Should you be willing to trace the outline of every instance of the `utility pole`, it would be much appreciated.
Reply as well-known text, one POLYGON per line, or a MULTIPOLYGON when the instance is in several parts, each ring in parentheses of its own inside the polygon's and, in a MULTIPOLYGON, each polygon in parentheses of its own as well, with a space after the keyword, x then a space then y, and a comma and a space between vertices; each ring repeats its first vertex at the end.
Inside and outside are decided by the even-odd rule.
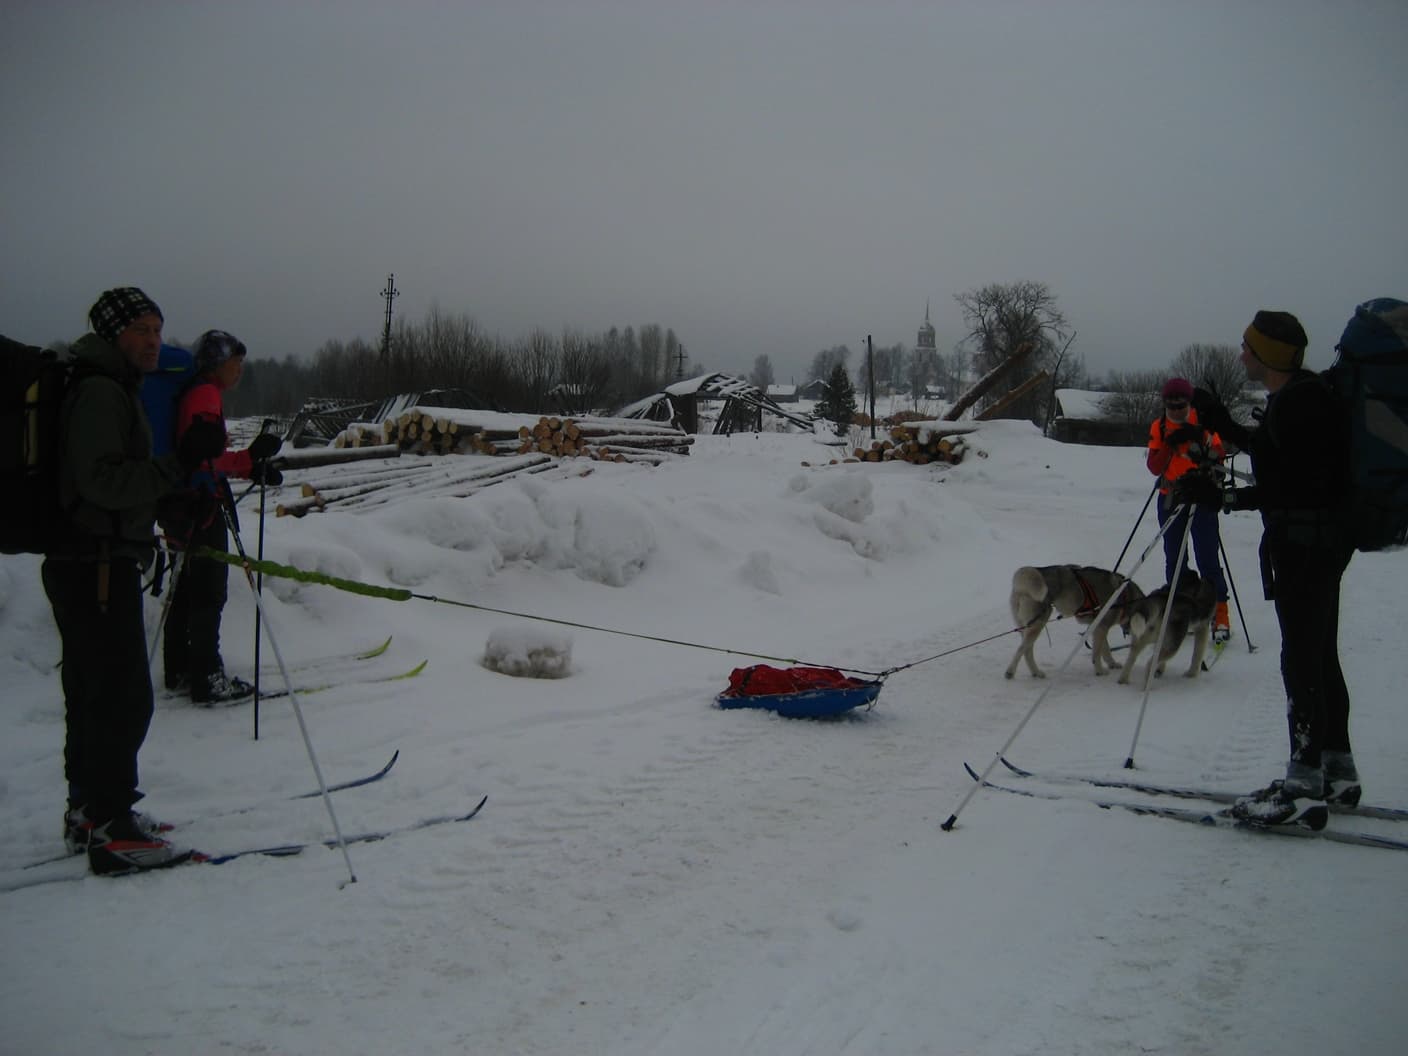
POLYGON ((400 292, 394 287, 394 273, 388 275, 387 286, 380 294, 386 301, 385 316, 381 354, 384 378, 384 382, 387 388, 387 394, 390 395, 390 377, 389 348, 393 309, 393 300, 400 292))
POLYGON ((873 348, 872 335, 867 334, 867 357, 869 381, 869 402, 870 436, 872 440, 876 438, 875 419, 875 385, 873 361, 873 348))
POLYGON ((677 354, 676 375, 675 381, 679 381, 684 379, 684 375, 686 362, 685 347, 680 343, 677 354))

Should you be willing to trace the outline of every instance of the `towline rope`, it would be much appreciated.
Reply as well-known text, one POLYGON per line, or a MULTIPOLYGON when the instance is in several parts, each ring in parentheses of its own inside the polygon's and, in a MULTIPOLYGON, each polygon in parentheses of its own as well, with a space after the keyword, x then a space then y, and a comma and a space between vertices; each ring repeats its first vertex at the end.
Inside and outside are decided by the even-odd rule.
POLYGON ((251 558, 199 545, 191 550, 194 555, 272 577, 328 586, 354 594, 396 601, 418 600, 599 632, 659 643, 717 652, 786 664, 825 667, 867 676, 881 682, 893 674, 1020 631, 1021 627, 1009 629, 919 660, 877 671, 811 661, 646 634, 564 619, 516 611, 415 592, 404 588, 386 587, 299 568, 264 559, 251 558))

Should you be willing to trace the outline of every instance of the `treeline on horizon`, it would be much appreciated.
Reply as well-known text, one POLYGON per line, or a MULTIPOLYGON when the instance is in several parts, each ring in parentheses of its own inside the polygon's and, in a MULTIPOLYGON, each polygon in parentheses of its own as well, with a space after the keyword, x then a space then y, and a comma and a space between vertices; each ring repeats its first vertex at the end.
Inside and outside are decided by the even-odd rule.
MULTIPOLYGON (((441 389, 464 389, 487 408, 532 414, 603 414, 657 392, 674 381, 708 372, 689 360, 674 329, 654 323, 593 333, 569 327, 556 334, 540 327, 521 337, 507 338, 484 331, 471 316, 431 309, 420 323, 396 320, 386 350, 363 339, 326 341, 310 359, 250 357, 240 385, 224 396, 227 415, 292 417, 310 399, 374 403, 394 394, 441 389)), ((979 411, 1039 372, 1046 375, 1045 382, 1002 410, 1002 417, 1026 418, 1043 427, 1053 413, 1055 390, 1062 388, 1102 390, 1112 394, 1106 408, 1134 421, 1158 412, 1157 393, 1166 377, 1180 375, 1211 384, 1237 402, 1244 377, 1231 346, 1188 345, 1162 370, 1112 371, 1101 382, 1090 377, 1078 353, 1069 355, 1075 336, 1049 287, 1037 281, 982 286, 955 295, 968 330, 949 351, 896 344, 862 351, 856 363, 848 346, 837 345, 815 352, 805 380, 829 379, 838 366, 853 377, 857 396, 865 396, 873 373, 877 394, 912 395, 917 407, 935 385, 951 400, 1010 356, 1013 349, 1029 344, 1035 351, 973 410, 979 411)), ((765 391, 776 379, 770 356, 758 355, 746 379, 765 391)))
POLYGON ((282 360, 250 358, 239 386, 224 397, 227 415, 294 415, 310 397, 368 403, 393 394, 438 389, 464 389, 491 408, 532 413, 565 413, 625 404, 656 391, 678 376, 691 375, 675 330, 655 323, 591 334, 570 327, 557 334, 537 328, 524 337, 508 339, 486 332, 468 315, 450 315, 433 308, 420 324, 399 320, 393 326, 387 351, 362 339, 326 341, 308 362, 289 356, 282 360))

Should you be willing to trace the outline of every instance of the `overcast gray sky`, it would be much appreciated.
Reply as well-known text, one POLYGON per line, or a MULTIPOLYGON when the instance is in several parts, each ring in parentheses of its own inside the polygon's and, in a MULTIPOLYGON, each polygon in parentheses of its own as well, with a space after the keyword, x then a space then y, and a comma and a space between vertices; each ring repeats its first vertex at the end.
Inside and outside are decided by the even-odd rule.
POLYGON ((71 3, 6 0, 0 11, 0 202, 4 209, 0 333, 36 343, 79 336, 94 297, 110 285, 141 285, 165 310, 168 336, 186 340, 213 326, 241 335, 255 356, 308 355, 328 338, 379 340, 386 274, 396 273, 398 315, 418 322, 434 304, 510 339, 541 328, 669 325, 701 366, 743 372, 768 353, 781 380, 802 375, 820 348, 913 342, 928 300, 942 350, 963 336, 954 294, 992 282, 1042 281, 1056 294, 1092 372, 1162 366, 1189 342, 1235 342, 1257 307, 1284 308, 1302 317, 1321 367, 1357 301, 1388 294, 1408 298, 1408 3, 1397 0, 863 2, 513 0, 508 2, 71 3))

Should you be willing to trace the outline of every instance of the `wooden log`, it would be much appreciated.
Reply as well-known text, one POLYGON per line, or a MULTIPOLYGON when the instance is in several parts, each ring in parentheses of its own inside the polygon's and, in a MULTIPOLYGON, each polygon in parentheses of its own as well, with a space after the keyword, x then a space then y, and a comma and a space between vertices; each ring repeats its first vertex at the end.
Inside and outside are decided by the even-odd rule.
POLYGON ((384 445, 377 447, 360 449, 356 452, 338 452, 323 448, 313 448, 293 449, 279 454, 273 462, 281 470, 298 470, 312 467, 386 458, 396 458, 401 453, 397 445, 384 445))
POLYGON ((974 403, 996 384, 1003 374, 1014 367, 1034 351, 1035 345, 1030 342, 1025 342, 1012 352, 1010 356, 992 369, 975 383, 953 406, 944 416, 944 420, 955 421, 974 403))
POLYGON ((1048 371, 1042 370, 1013 389, 1000 399, 975 416, 976 420, 985 421, 994 418, 1011 405, 1050 380, 1048 371))
POLYGON ((276 517, 290 516, 301 517, 312 510, 320 510, 324 508, 324 501, 317 495, 306 498, 293 499, 283 503, 276 504, 275 509, 276 517))

